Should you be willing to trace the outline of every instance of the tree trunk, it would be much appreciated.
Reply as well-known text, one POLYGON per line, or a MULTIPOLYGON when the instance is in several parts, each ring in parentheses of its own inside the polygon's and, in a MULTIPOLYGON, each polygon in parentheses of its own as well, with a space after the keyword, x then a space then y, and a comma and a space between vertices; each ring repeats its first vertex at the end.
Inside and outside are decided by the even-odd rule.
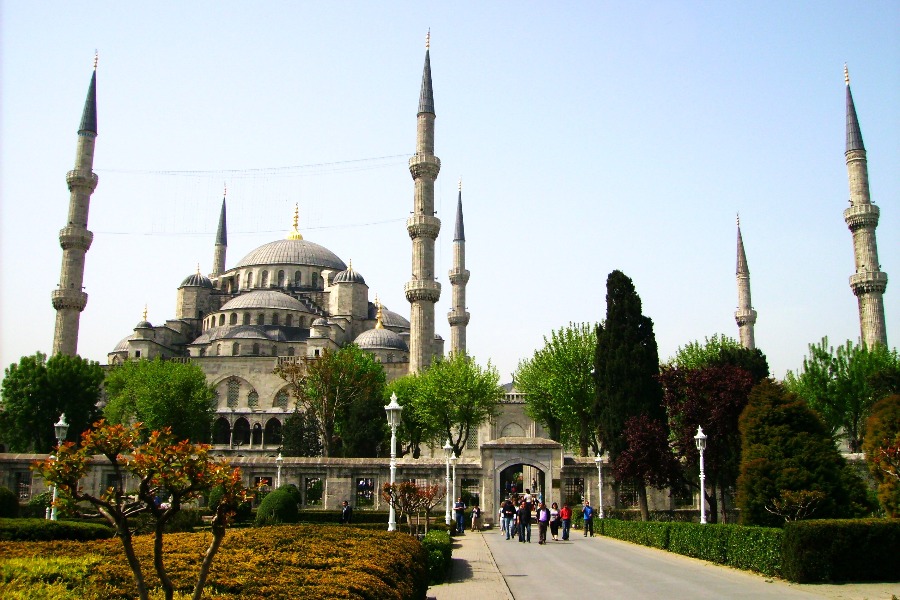
POLYGON ((117 534, 122 542, 128 563, 132 571, 138 591, 140 600, 149 600, 149 596, 140 565, 133 548, 131 534, 126 519, 122 518, 117 521, 117 534))
POLYGON ((715 489, 712 489, 710 494, 706 494, 706 497, 709 509, 707 517, 708 517, 708 522, 713 524, 718 523, 718 506, 715 491, 715 489))
POLYGON ((196 585, 193 592, 192 600, 201 600, 203 588, 207 579, 212 562, 224 538, 226 532, 225 521, 225 515, 221 514, 221 521, 219 521, 220 515, 217 515, 213 522, 212 527, 213 539, 204 557, 196 585))
POLYGON ((154 537, 154 567, 162 585, 166 600, 173 600, 174 592, 174 587, 171 580, 168 576, 163 561, 163 543, 164 529, 166 521, 162 517, 158 517, 156 523, 154 537))
POLYGON ((727 507, 726 498, 726 490, 724 486, 719 489, 720 510, 721 514, 721 523, 726 524, 728 523, 727 507))
POLYGON ((639 501, 639 505, 641 513, 641 519, 646 522, 650 520, 646 484, 642 481, 637 481, 636 485, 639 501))

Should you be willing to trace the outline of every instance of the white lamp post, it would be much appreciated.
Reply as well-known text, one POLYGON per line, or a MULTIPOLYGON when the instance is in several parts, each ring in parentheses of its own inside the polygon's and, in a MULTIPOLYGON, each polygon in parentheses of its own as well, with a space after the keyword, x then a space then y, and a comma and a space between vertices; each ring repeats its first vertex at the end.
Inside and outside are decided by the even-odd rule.
MULTIPOLYGON (((56 440, 57 438, 57 446, 61 445, 62 441, 64 441, 68 432, 69 424, 66 422, 64 413, 61 415, 60 420, 54 425, 56 440)), ((51 520, 58 520, 56 503, 58 491, 57 487, 53 485, 52 506, 50 517, 51 520)))
POLYGON ((700 524, 707 524, 705 508, 705 482, 704 459, 704 451, 706 447, 707 437, 702 431, 702 427, 698 426, 698 430, 695 436, 696 445, 700 454, 700 477, 700 524))
POLYGON ((457 487, 456 482, 456 466, 458 458, 454 453, 450 458, 451 463, 452 467, 452 483, 451 487, 452 491, 452 498, 454 499, 457 497, 456 492, 457 487))
POLYGON ((275 460, 276 466, 276 489, 281 487, 281 477, 283 462, 283 457, 281 452, 279 452, 275 460))
POLYGON ((603 473, 602 471, 605 454, 603 456, 598 452, 594 460, 597 465, 598 471, 598 517, 601 519, 605 518, 603 503, 603 473))
POLYGON ((451 483, 450 476, 450 458, 453 453, 453 448, 448 437, 443 448, 446 458, 446 474, 445 485, 446 507, 446 512, 445 517, 446 525, 450 526, 451 520, 451 499, 452 491, 450 488, 451 483))
MULTIPOLYGON (((388 423, 391 429, 390 458, 390 483, 392 487, 395 482, 396 468, 396 434, 400 421, 402 406, 398 404, 396 394, 392 393, 389 404, 385 407, 388 423)), ((389 509, 388 531, 396 531, 396 514, 394 504, 391 501, 389 509)))

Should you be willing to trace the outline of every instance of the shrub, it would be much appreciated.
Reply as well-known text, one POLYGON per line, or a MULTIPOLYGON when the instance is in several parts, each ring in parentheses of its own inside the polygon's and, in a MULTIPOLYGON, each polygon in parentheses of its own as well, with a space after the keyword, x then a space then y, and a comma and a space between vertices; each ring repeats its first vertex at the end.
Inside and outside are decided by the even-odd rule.
POLYGON ((49 489, 32 496, 27 503, 24 508, 20 506, 20 516, 34 518, 45 518, 46 513, 46 509, 50 507, 52 502, 52 493, 49 489))
MULTIPOLYGON (((222 498, 224 492, 220 485, 210 490, 207 500, 209 511, 215 512, 222 498)), ((252 503, 248 501, 239 504, 236 510, 235 519, 238 522, 247 522, 252 516, 252 503)))
POLYGON ((302 496, 300 491, 298 487, 294 484, 283 484, 279 489, 287 492, 292 498, 297 506, 299 507, 302 502, 302 496))
POLYGON ((873 406, 866 424, 866 434, 863 445, 867 464, 873 478, 877 484, 877 498, 884 511, 892 518, 900 517, 900 481, 897 477, 900 446, 900 394, 893 394, 882 399, 873 406))
POLYGON ((5 487, 0 486, 0 518, 13 518, 18 517, 19 509, 18 499, 15 493, 11 490, 5 487))
POLYGON ((438 584, 443 582, 450 568, 452 561, 452 544, 450 534, 444 531, 431 530, 425 536, 422 542, 422 546, 428 554, 428 569, 429 579, 431 584, 438 584))
POLYGON ((296 523, 299 517, 297 505, 294 499, 288 491, 282 489, 278 489, 267 494, 261 503, 257 511, 255 522, 257 526, 264 525, 270 525, 284 523, 296 523))
MULTIPOLYGON (((341 512, 340 510, 327 510, 305 509, 299 511, 299 522, 306 523, 318 523, 335 524, 339 523, 341 512)), ((388 517, 387 511, 354 510, 353 515, 353 524, 374 523, 387 525, 388 517)))
POLYGON ((782 573, 787 580, 803 583, 825 582, 900 581, 900 520, 861 519, 857 520, 816 520, 790 523, 785 528, 782 549, 783 562, 782 573))
POLYGON ((115 534, 114 530, 106 525, 65 521, 54 521, 43 519, 32 518, 28 519, 0 519, 0 540, 9 541, 32 541, 71 540, 82 541, 112 538, 115 534))

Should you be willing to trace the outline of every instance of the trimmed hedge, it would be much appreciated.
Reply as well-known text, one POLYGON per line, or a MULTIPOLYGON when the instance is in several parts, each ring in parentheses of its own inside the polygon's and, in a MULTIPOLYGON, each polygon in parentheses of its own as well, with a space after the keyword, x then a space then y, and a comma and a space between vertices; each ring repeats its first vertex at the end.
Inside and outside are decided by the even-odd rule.
POLYGON ((857 520, 814 520, 795 522, 785 525, 782 551, 784 558, 782 573, 785 578, 799 583, 884 581, 900 581, 900 519, 861 519, 857 520))
POLYGON ((296 523, 299 518, 297 504, 290 492, 281 488, 267 494, 257 510, 256 518, 255 522, 257 526, 264 525, 271 525, 283 523, 296 523))
POLYGON ((452 562, 452 543, 450 535, 445 531, 430 530, 424 537, 421 544, 428 555, 428 566, 429 580, 430 584, 439 584, 444 581, 450 569, 452 562))
MULTIPOLYGON (((299 512, 299 522, 304 523, 319 523, 336 524, 340 522, 341 510, 325 510, 301 509, 299 512)), ((352 519, 354 524, 371 523, 384 523, 386 527, 388 519, 388 511, 383 511, 361 510, 354 509, 352 519)))
POLYGON ((13 491, 0 485, 0 518, 15 518, 19 516, 19 505, 17 496, 13 491))
POLYGON ((26 519, 0 519, 0 540, 7 541, 39 541, 66 540, 85 541, 113 538, 116 532, 111 528, 103 524, 62 521, 53 521, 44 519, 28 518, 26 519))

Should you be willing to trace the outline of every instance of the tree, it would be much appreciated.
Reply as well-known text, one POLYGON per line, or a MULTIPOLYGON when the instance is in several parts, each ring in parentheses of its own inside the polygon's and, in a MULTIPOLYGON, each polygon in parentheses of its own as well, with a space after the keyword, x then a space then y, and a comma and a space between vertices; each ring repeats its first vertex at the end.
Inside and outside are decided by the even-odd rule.
POLYGON ((389 403, 392 394, 396 394, 399 404, 403 407, 400 423, 397 434, 398 448, 398 455, 402 456, 408 453, 412 453, 413 458, 419 459, 421 452, 421 445, 429 440, 433 432, 429 432, 423 417, 415 408, 416 404, 413 400, 420 391, 420 380, 415 372, 391 381, 385 387, 383 399, 385 406, 389 403))
POLYGON ((224 538, 226 527, 238 504, 248 500, 239 469, 232 470, 226 462, 217 462, 210 457, 208 445, 193 445, 187 441, 177 442, 170 428, 148 433, 139 422, 131 426, 113 425, 101 421, 95 424, 95 429, 84 431, 79 447, 68 441, 57 448, 55 459, 48 458, 33 467, 50 483, 56 486, 59 494, 58 503, 72 509, 77 502, 90 502, 114 528, 121 542, 141 599, 148 600, 149 594, 141 567, 132 545, 132 526, 137 515, 149 514, 154 525, 154 567, 161 583, 167 600, 172 600, 175 590, 164 565, 163 539, 165 526, 185 504, 218 486, 224 491, 212 520, 212 540, 203 558, 193 596, 194 600, 200 600, 212 562, 224 538), (86 476, 94 455, 102 455, 113 466, 114 484, 98 496, 84 492, 78 481, 86 476), (126 489, 126 484, 133 477, 139 482, 135 489, 126 489), (168 503, 158 502, 162 495, 168 496, 168 503))
POLYGON ((741 511, 741 521, 745 524, 765 526, 782 526, 786 520, 804 517, 825 518, 851 518, 864 515, 871 509, 863 483, 848 466, 835 445, 824 422, 805 402, 776 382, 767 379, 753 388, 747 406, 740 418, 742 449, 741 470, 737 485, 737 504, 741 511))
POLYGON ((429 442, 439 442, 448 439, 458 457, 466 446, 470 435, 480 425, 497 414, 498 406, 505 393, 498 384, 499 374, 489 361, 484 369, 476 363, 474 359, 464 354, 454 354, 446 358, 437 358, 428 369, 418 375, 418 391, 412 398, 413 409, 425 425, 429 442))
POLYGON ((294 362, 285 362, 276 367, 275 373, 287 381, 292 394, 308 416, 313 417, 318 427, 323 456, 332 457, 342 453, 346 456, 374 456, 377 446, 385 438, 386 422, 382 401, 385 376, 383 368, 371 355, 352 344, 336 351, 325 349, 319 357, 305 356, 294 362))
POLYGON ((666 427, 662 421, 649 418, 646 414, 628 418, 625 425, 626 439, 626 446, 613 463, 616 480, 625 480, 629 479, 641 481, 645 484, 661 489, 671 486, 675 482, 681 484, 681 466, 669 446, 666 427))
POLYGON ((836 350, 829 346, 827 336, 818 344, 809 344, 809 356, 804 358, 802 369, 798 373, 788 372, 785 379, 786 388, 806 400, 809 405, 823 417, 833 436, 844 435, 852 453, 860 450, 865 431, 865 422, 871 407, 879 398, 884 388, 879 385, 880 378, 885 379, 900 367, 900 356, 897 351, 878 344, 871 348, 848 341, 836 350))
MULTIPOLYGON (((651 319, 641 314, 641 301, 631 280, 617 269, 608 275, 606 300, 607 306, 606 320, 597 327, 597 343, 594 363, 596 392, 593 412, 600 443, 593 445, 596 452, 600 445, 609 452, 611 461, 615 462, 626 446, 625 425, 628 418, 643 415, 660 421, 666 418, 662 403, 662 390, 657 379, 659 371, 658 351, 651 319)), ((639 479, 635 481, 643 519, 649 519, 645 483, 639 479)))
POLYGON ((674 357, 670 358, 666 365, 686 369, 697 369, 705 367, 726 366, 741 367, 750 373, 755 384, 769 376, 769 369, 766 357, 759 349, 746 349, 736 339, 720 334, 715 334, 711 337, 706 337, 704 343, 695 341, 678 348, 674 357))
POLYGON ((143 423, 147 430, 160 430, 170 426, 176 438, 189 440, 193 442, 205 442, 209 440, 214 413, 215 392, 200 367, 194 364, 157 359, 129 361, 111 368, 107 375, 105 386, 109 399, 103 414, 110 423, 118 424, 143 423))
POLYGON ((294 412, 286 419, 282 429, 282 441, 283 455, 290 457, 298 456, 309 457, 322 456, 322 446, 319 434, 319 427, 314 415, 307 414, 295 407, 294 412))
POLYGON ((589 447, 594 439, 591 423, 595 391, 594 381, 591 375, 596 344, 596 325, 571 323, 566 327, 552 332, 549 340, 545 335, 543 348, 535 351, 531 359, 520 361, 514 377, 517 389, 526 394, 526 413, 545 427, 552 439, 572 448, 578 447, 582 456, 587 456, 589 447))
POLYGON ((863 447, 870 473, 878 485, 878 499, 885 512, 892 518, 900 517, 900 394, 894 394, 881 399, 873 405, 866 427, 867 432, 863 447))
POLYGON ((70 427, 69 432, 70 439, 76 439, 77 433, 86 429, 95 421, 99 413, 97 405, 104 376, 99 363, 76 356, 58 354, 48 360, 44 354, 38 352, 31 356, 22 357, 18 364, 12 364, 6 369, 0 392, 3 407, 0 411, 0 428, 3 440, 7 443, 12 451, 32 451, 40 453, 48 452, 56 443, 54 425, 64 412, 70 427))
POLYGON ((726 492, 734 489, 740 469, 741 445, 739 418, 747 404, 754 382, 749 372, 742 368, 733 366, 708 366, 697 368, 663 367, 658 379, 663 387, 671 439, 676 458, 681 466, 680 481, 674 481, 672 485, 687 486, 699 489, 698 478, 694 476, 699 467, 699 454, 694 438, 698 426, 702 426, 709 439, 704 456, 706 481, 705 500, 709 503, 712 522, 717 522, 720 502, 724 519, 726 492))

